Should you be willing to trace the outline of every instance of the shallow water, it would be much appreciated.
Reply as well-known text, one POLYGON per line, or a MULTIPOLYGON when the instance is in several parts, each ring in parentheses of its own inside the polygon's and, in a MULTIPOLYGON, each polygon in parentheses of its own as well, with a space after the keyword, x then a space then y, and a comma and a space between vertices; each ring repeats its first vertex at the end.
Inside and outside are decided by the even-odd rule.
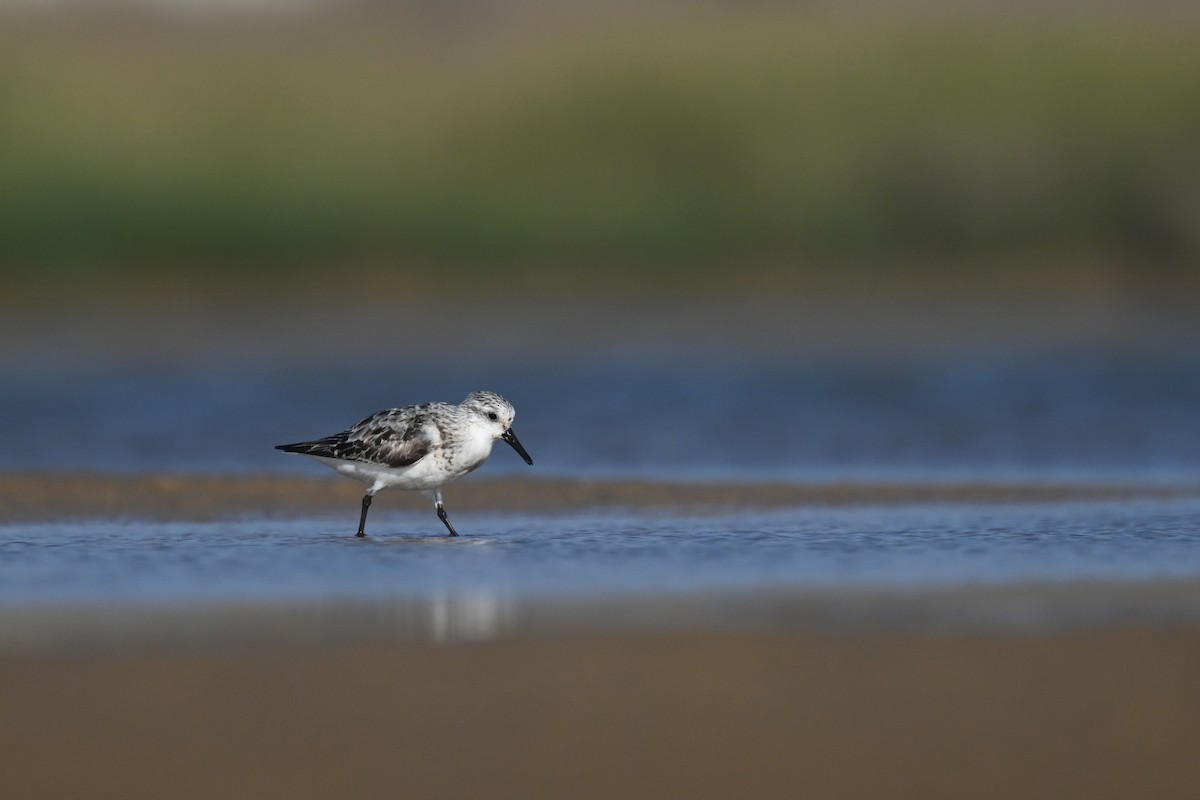
MULTIPOLYGON (((1153 357, 1108 355, 969 355, 888 360, 757 357, 698 359, 608 358, 440 363, 394 357, 298 367, 294 361, 187 362, 130 366, 29 360, 6 363, 0 375, 0 469, 322 473, 310 460, 275 452, 272 445, 330 434, 381 408, 433 399, 458 400, 473 388, 490 388, 509 396, 518 410, 516 429, 536 463, 531 474, 584 476, 623 475, 681 479, 1041 480, 1199 482, 1200 471, 1200 356, 1174 351, 1153 357)), ((501 446, 485 469, 490 474, 528 471, 516 454, 501 446)))
MULTIPOLYGON (((186 471, 328 475, 317 463, 273 451, 275 443, 329 434, 382 407, 429 399, 457 399, 476 387, 508 394, 518 408, 517 431, 536 462, 532 471, 501 445, 484 474, 653 477, 677 480, 1063 481, 1200 484, 1200 357, 1175 351, 1155 357, 943 356, 892 361, 755 358, 674 361, 632 357, 499 363, 363 362, 298 369, 295 363, 189 361, 159 366, 13 361, 0 375, 0 470, 186 471)), ((352 538, 356 507, 336 519, 246 519, 209 523, 126 520, 0 524, 0 603, 9 608, 132 603, 150 605, 242 600, 386 603, 405 599, 439 608, 465 608, 467 622, 529 600, 774 589, 839 591, 840 602, 872 587, 912 588, 1110 579, 1136 581, 1200 575, 1200 501, 1124 501, 993 506, 942 505, 758 511, 690 516, 616 509, 524 516, 455 512, 452 490, 446 500, 463 537, 451 541, 423 502, 376 505, 367 542, 352 538)))
POLYGON ((455 515, 462 537, 446 538, 433 514, 380 514, 372 520, 375 536, 360 541, 349 535, 353 521, 248 519, 216 523, 54 522, 0 526, 0 601, 6 605, 253 600, 318 601, 484 595, 518 600, 764 588, 926 587, 958 584, 1091 579, 1151 579, 1200 575, 1200 500, 988 506, 940 506, 804 509, 697 516, 668 516, 652 513, 575 513, 552 516, 455 515))

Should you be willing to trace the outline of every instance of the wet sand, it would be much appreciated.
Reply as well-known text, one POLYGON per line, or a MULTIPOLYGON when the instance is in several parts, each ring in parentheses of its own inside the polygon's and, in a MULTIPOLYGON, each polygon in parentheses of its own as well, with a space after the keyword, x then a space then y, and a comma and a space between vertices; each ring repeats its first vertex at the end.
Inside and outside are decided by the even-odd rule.
POLYGON ((4 794, 13 797, 291 797, 571 797, 1108 798, 1196 796, 1200 786, 1195 754, 1200 735, 1200 627, 1116 629, 1035 636, 695 632, 537 636, 446 646, 418 642, 361 644, 337 648, 257 648, 247 652, 168 652, 131 655, 10 656, 0 659, 0 752, 4 752, 4 794))
MULTIPOLYGON (((657 508, 694 513, 742 508, 932 503, 1026 503, 1196 496, 1200 489, 1145 486, 1046 484, 788 484, 675 483, 641 480, 584 480, 561 478, 472 478, 454 485, 453 509, 510 513, 549 513, 596 508, 657 508)), ((0 473, 0 522, 92 518, 128 518, 196 521, 251 515, 287 516, 355 514, 362 495, 362 485, 335 476, 324 478, 255 475, 249 476, 199 475, 150 476, 145 475, 0 473)), ((411 493, 392 491, 379 494, 372 510, 426 508, 426 500, 411 493)))
MULTIPOLYGON (((411 607, 204 606, 4 609, 0 616, 0 787, 8 797, 327 798, 331 797, 644 798, 1068 798, 1190 797, 1200 792, 1195 753, 1200 742, 1200 581, 1130 585, 1041 585, 903 592, 706 594, 690 599, 618 598, 596 607, 551 601, 516 610, 419 603, 411 607), (1027 624, 1029 608, 1056 608, 1062 616, 1049 625, 1027 624)), ((1173 496, 1182 491, 1106 486, 688 485, 633 481, 479 478, 456 486, 455 507, 518 513, 616 507, 686 509, 877 503, 1001 503, 1173 496)), ((245 515, 348 514, 358 507, 359 487, 344 480, 283 477, 40 475, 0 476, 3 520, 116 517, 200 519, 245 515)), ((423 502, 396 492, 393 509, 423 502)))

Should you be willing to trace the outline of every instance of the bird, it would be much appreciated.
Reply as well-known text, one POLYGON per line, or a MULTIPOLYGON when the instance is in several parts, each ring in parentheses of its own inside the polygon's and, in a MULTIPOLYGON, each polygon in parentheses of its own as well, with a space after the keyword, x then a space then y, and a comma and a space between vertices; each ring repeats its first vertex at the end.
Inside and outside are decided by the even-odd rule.
POLYGON ((494 441, 501 440, 509 444, 530 467, 533 461, 513 432, 515 411, 511 403, 493 391, 473 391, 459 404, 437 402, 416 404, 379 411, 341 432, 320 439, 276 446, 278 450, 310 456, 341 474, 369 484, 362 501, 357 537, 365 537, 365 523, 373 496, 380 490, 393 487, 421 492, 433 499, 438 516, 453 538, 459 535, 448 517, 443 502, 442 487, 480 467, 490 455, 494 441))

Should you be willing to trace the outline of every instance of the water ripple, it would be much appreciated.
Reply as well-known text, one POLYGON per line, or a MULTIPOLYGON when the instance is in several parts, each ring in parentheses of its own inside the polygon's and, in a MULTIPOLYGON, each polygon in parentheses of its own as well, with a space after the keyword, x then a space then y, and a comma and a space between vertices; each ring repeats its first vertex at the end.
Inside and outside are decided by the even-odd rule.
POLYGON ((436 534, 424 515, 379 515, 375 536, 361 541, 323 520, 241 520, 215 523, 151 522, 40 523, 0 526, 0 601, 7 604, 238 599, 296 599, 465 596, 475 592, 504 598, 756 587, 927 586, 973 582, 997 583, 1088 578, 1146 578, 1200 574, 1200 500, 1077 503, 1017 506, 803 509, 702 516, 641 516, 631 513, 582 513, 547 516, 460 515, 462 530, 475 532, 456 539, 436 534))

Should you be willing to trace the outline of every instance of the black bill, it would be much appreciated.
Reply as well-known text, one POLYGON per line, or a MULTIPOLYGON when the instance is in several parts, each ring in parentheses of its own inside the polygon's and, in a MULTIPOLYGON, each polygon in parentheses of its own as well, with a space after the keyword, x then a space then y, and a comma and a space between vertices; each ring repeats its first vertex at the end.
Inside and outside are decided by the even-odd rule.
POLYGON ((511 427, 502 434, 501 439, 513 447, 520 456, 524 459, 527 464, 532 465, 534 461, 525 450, 519 441, 511 427))

